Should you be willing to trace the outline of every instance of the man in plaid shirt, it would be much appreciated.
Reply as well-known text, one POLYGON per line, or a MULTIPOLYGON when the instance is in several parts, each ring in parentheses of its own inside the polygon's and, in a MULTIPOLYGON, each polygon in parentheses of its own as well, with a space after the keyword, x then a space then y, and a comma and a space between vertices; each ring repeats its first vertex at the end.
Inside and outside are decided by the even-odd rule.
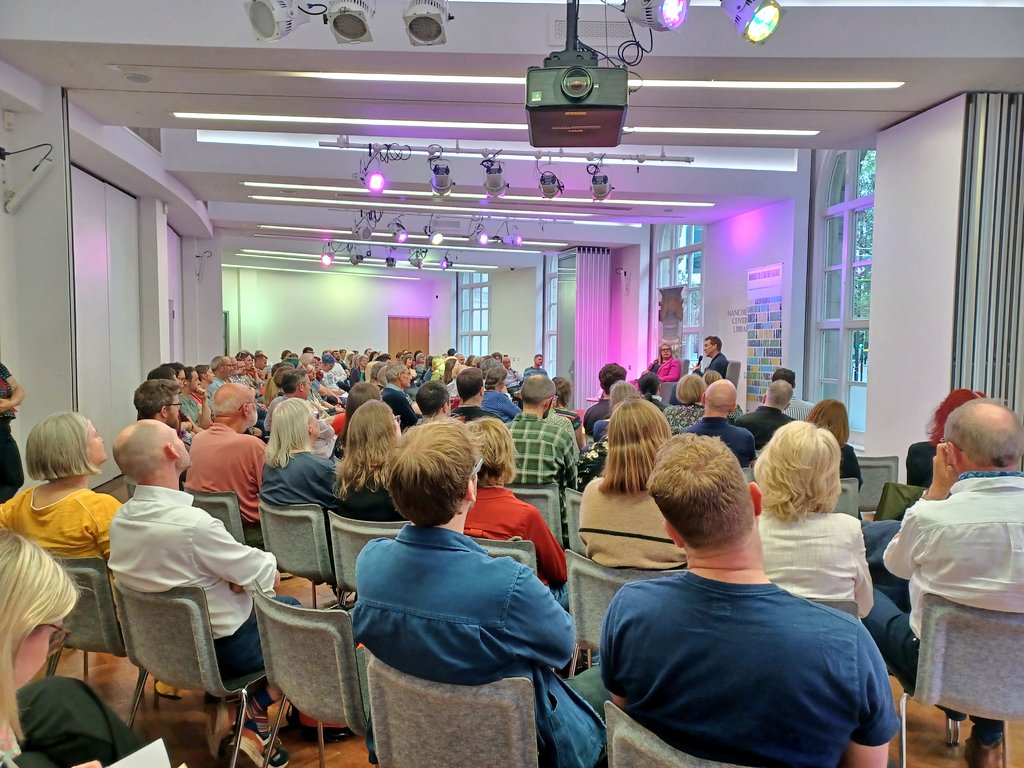
POLYGON ((564 417, 553 415, 548 418, 556 398, 555 385, 548 377, 539 375, 529 377, 524 381, 520 393, 523 403, 523 412, 515 417, 508 426, 516 448, 516 484, 536 485, 557 483, 562 489, 575 486, 577 447, 572 433, 553 421, 564 417))

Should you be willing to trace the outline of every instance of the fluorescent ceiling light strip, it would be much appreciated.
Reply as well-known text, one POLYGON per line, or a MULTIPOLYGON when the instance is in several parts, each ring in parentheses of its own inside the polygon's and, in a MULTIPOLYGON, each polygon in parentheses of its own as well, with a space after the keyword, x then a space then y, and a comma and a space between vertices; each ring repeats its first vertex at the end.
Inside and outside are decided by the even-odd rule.
MULTIPOLYGON (((247 248, 243 248, 236 251, 240 254, 284 256, 294 256, 305 257, 318 260, 322 254, 314 254, 298 252, 280 251, 247 248)), ((458 263, 459 267, 478 269, 496 270, 501 268, 495 265, 486 265, 458 263)), ((332 253, 332 255, 335 259, 342 260, 346 258, 348 254, 344 252, 332 253)), ((428 268, 441 269, 433 263, 429 262, 424 262, 424 268, 428 268)), ((463 250, 461 249, 448 249, 441 247, 435 247, 430 249, 435 251, 454 250, 463 250)), ((345 242, 343 241, 331 241, 334 242, 345 242)))
MULTIPOLYGON (((416 277, 410 277, 381 275, 373 273, 362 273, 351 270, 338 270, 331 267, 325 268, 321 266, 308 270, 279 267, 235 264, 222 264, 222 267, 243 269, 288 272, 304 274, 331 274, 349 277, 360 277, 365 278, 416 281, 424 278, 416 277)), ((313 262, 309 263, 314 266, 313 262)))
MULTIPOLYGON (((610 198, 606 201, 596 201, 591 198, 580 198, 559 196, 556 201, 569 203, 618 205, 690 207, 714 207, 716 203, 706 202, 698 202, 626 199, 615 197, 610 198)), ((283 189, 360 194, 367 195, 371 193, 365 187, 349 187, 265 182, 243 181, 242 186, 254 188, 283 189)), ((383 195, 398 196, 435 197, 433 192, 422 190, 406 190, 390 188, 383 190, 383 195)), ((537 202, 543 204, 547 204, 544 198, 532 196, 505 194, 500 199, 507 201, 537 202)), ((453 192, 445 197, 457 199, 486 200, 491 198, 483 194, 453 192)))
POLYGON ((344 206, 362 208, 370 207, 393 210, 421 210, 440 215, 446 212, 481 214, 485 213, 521 217, 530 217, 573 216, 591 218, 596 214, 582 212, 558 211, 547 212, 543 211, 503 209, 497 209, 484 206, 478 207, 462 207, 442 205, 425 205, 401 203, 389 203, 378 201, 368 207, 366 201, 333 200, 318 198, 294 197, 267 195, 248 195, 249 199, 268 202, 307 203, 334 206, 344 206))
MULTIPOLYGON (((258 224, 257 229, 304 232, 308 232, 320 234, 337 234, 346 235, 353 234, 352 230, 295 226, 287 225, 272 225, 258 224)), ((552 248, 568 247, 568 242, 537 241, 524 240, 524 245, 528 245, 552 248)), ((469 242, 471 238, 462 236, 452 236, 446 235, 445 241, 469 242)), ((374 232, 372 237, 391 238, 393 234, 382 232, 374 232)), ((427 235, 410 234, 409 239, 428 240, 427 235)), ((522 253, 531 251, 524 251, 521 247, 508 252, 522 253)), ((489 248, 484 250, 502 250, 489 248)))
MULTIPOLYGON (((189 112, 173 112, 173 116, 178 119, 197 120, 280 123, 295 124, 348 125, 420 128, 520 131, 526 131, 528 126, 524 124, 381 119, 375 118, 344 118, 319 116, 269 115, 189 112)), ((821 131, 779 129, 715 128, 705 128, 669 126, 665 127, 628 127, 623 130, 627 133, 664 133, 710 135, 811 136, 818 135, 821 131)))

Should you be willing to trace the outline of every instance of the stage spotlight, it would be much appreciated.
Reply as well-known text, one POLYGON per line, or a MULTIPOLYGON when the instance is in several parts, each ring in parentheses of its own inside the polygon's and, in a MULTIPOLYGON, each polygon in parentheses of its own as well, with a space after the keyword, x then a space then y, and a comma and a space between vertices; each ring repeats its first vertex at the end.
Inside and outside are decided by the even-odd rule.
POLYGON ((477 233, 476 238, 479 245, 484 246, 489 245, 490 241, 490 235, 481 227, 477 233))
POLYGON ((424 233, 431 244, 437 246, 444 242, 444 234, 441 232, 433 229, 431 225, 424 226, 424 233))
POLYGON ((450 258, 447 252, 441 259, 438 264, 441 270, 447 270, 454 264, 450 258))
POLYGON ((777 29, 781 18, 782 10, 777 0, 722 0, 721 8, 733 21, 737 30, 743 38, 753 43, 764 43, 777 29))
POLYGON ((379 171, 374 171, 365 176, 365 180, 364 182, 368 190, 373 193, 379 193, 383 191, 386 185, 386 181, 384 175, 379 171))
POLYGON ((625 7, 625 14, 631 21, 658 31, 674 30, 680 27, 684 21, 689 7, 689 0, 627 0, 625 7))
POLYGON ((325 16, 327 23, 339 44, 371 42, 373 38, 370 32, 369 23, 375 13, 375 0, 333 0, 329 5, 325 16))
POLYGON ((395 268, 397 263, 397 259, 393 256, 389 256, 385 258, 385 263, 386 267, 391 268, 395 268))
POLYGON ((427 252, 425 249, 414 249, 410 255, 408 260, 410 265, 418 269, 422 269, 427 252))
POLYGON ((485 159, 481 164, 485 170, 484 189, 489 198, 497 198, 503 196, 509 187, 503 177, 503 169, 499 162, 492 159, 485 159))
POLYGON ((244 5, 255 36, 258 41, 267 42, 279 40, 287 35, 297 27, 307 23, 311 20, 311 16, 296 8, 295 0, 245 0, 244 5))
POLYGON ((374 230, 372 223, 365 217, 359 220, 353 229, 354 235, 355 233, 360 240, 370 240, 373 234, 374 230))
POLYGON ((439 161, 432 164, 431 168, 432 172, 431 187, 434 193, 439 196, 447 196, 451 191, 453 184, 450 175, 450 166, 439 161))
MULTIPOLYGON (((351 265, 356 266, 361 264, 364 260, 364 255, 362 254, 353 252, 349 258, 351 265)), ((369 250, 366 255, 370 255, 369 250)))
POLYGON ((606 199, 614 188, 610 185, 608 176, 604 174, 593 174, 590 188, 594 201, 601 201, 606 199))
POLYGON ((332 266, 333 262, 333 256, 329 252, 325 252, 321 255, 320 260, 322 266, 326 268, 332 266))
POLYGON ((408 37, 412 45, 417 46, 442 45, 446 43, 445 27, 447 22, 455 17, 448 14, 448 0, 410 0, 403 14, 403 19, 408 37))
POLYGON ((540 174, 539 187, 543 198, 548 199, 552 199, 559 195, 564 189, 564 185, 552 171, 546 171, 540 174))
POLYGON ((394 242, 401 244, 406 243, 410 235, 401 222, 396 220, 391 225, 392 233, 394 242))

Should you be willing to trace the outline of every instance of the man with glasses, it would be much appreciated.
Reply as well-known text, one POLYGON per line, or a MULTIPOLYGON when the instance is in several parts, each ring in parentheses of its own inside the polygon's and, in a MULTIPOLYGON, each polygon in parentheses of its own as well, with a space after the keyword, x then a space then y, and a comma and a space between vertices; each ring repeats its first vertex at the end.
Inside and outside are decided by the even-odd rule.
POLYGON ((401 428, 405 430, 415 425, 420 418, 405 391, 411 386, 414 374, 403 362, 390 363, 385 371, 385 378, 388 382, 382 393, 382 399, 400 419, 401 428))
MULTIPOLYGON (((573 621, 531 569, 508 558, 490 558, 485 549, 463 534, 467 514, 477 498, 477 473, 483 464, 478 438, 460 421, 449 419, 427 422, 406 432, 388 458, 389 492, 397 510, 412 523, 401 530, 396 539, 373 539, 360 553, 356 566, 358 600, 352 614, 355 638, 380 660, 399 671, 430 681, 463 685, 482 685, 508 677, 527 677, 533 680, 540 764, 572 768, 591 768, 600 756, 604 740, 604 728, 592 705, 552 671, 568 664, 575 643, 573 621)), ((367 745, 373 755, 372 734, 368 732, 367 745)))
POLYGON ((222 385, 214 394, 215 423, 208 429, 195 436, 191 451, 192 464, 186 476, 185 483, 186 490, 202 492, 220 492, 233 491, 238 498, 246 544, 263 550, 263 538, 259 522, 259 495, 266 447, 261 440, 246 433, 256 422, 257 416, 254 390, 244 385, 230 382, 222 385))
POLYGON ((162 422, 180 433, 180 401, 181 389, 177 380, 173 378, 155 378, 146 381, 138 387, 134 394, 133 400, 138 419, 152 419, 162 422))

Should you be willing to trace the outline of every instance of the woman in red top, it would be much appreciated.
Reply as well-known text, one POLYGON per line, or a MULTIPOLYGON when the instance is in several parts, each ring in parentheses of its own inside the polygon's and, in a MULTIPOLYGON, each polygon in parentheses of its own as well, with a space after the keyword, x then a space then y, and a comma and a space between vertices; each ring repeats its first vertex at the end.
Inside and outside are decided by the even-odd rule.
POLYGON ((468 424, 471 431, 478 435, 482 443, 483 464, 478 474, 477 499, 466 518, 465 535, 495 540, 507 540, 516 537, 533 542, 536 548, 539 579, 545 583, 562 606, 567 609, 566 568, 565 554, 536 508, 520 500, 503 485, 512 481, 515 475, 515 447, 507 427, 499 419, 478 419, 468 424))

